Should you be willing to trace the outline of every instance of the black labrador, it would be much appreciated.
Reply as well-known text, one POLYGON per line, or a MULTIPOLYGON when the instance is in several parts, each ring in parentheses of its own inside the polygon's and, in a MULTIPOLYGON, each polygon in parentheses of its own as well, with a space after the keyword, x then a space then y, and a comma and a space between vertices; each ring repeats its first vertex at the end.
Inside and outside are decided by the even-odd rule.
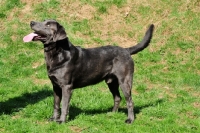
POLYGON ((128 113, 128 117, 125 123, 132 123, 134 120, 134 106, 131 95, 132 84, 133 80, 134 64, 131 55, 135 54, 142 50, 148 46, 151 40, 153 32, 154 26, 152 23, 147 31, 142 41, 136 45, 128 48, 124 48, 116 46, 106 46, 86 49, 74 46, 69 40, 66 34, 65 30, 57 21, 53 20, 45 20, 44 22, 40 22, 30 21, 30 27, 34 32, 24 37, 24 42, 35 41, 41 41, 44 45, 44 52, 47 68, 49 78, 52 82, 54 93, 54 109, 53 116, 49 119, 56 122, 61 123, 66 122, 66 117, 68 113, 69 108, 69 104, 73 89, 78 88, 84 87, 90 85, 95 84, 104 80, 113 96, 114 100, 114 106, 112 111, 117 111, 121 100, 121 97, 119 91, 119 87, 120 87, 125 97, 127 104, 128 113), (61 116, 59 113, 61 100, 62 102, 61 116))

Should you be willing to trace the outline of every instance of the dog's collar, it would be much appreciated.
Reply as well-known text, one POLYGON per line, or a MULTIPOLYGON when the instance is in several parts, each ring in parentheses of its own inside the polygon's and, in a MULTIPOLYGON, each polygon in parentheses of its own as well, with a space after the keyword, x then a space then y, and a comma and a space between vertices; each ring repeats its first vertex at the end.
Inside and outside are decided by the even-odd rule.
POLYGON ((69 50, 70 44, 67 37, 66 39, 65 37, 65 39, 57 41, 58 42, 54 42, 49 44, 45 44, 44 47, 44 51, 47 52, 48 52, 56 48, 61 47, 65 50, 69 50))
POLYGON ((47 52, 51 51, 52 50, 57 47, 56 43, 51 43, 49 44, 45 44, 44 47, 44 51, 47 52))

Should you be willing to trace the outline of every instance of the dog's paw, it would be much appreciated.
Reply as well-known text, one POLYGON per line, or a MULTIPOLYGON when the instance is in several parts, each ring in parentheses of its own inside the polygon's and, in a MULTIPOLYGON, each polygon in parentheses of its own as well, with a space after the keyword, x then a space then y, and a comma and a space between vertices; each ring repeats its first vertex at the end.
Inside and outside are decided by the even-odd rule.
POLYGON ((55 121, 55 118, 52 117, 47 120, 49 121, 55 121))
POLYGON ((128 119, 124 121, 126 122, 124 123, 130 124, 134 121, 132 119, 128 119))
POLYGON ((52 117, 47 120, 49 121, 56 121, 60 119, 58 118, 52 117))
POLYGON ((56 120, 56 123, 61 124, 65 123, 65 121, 61 120, 56 120))

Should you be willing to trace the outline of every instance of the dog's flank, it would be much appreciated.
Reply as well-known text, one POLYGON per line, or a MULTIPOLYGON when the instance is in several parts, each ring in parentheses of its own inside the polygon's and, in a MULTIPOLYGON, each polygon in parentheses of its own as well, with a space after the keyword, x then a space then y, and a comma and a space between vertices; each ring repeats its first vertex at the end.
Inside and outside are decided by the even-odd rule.
POLYGON ((113 96, 114 101, 114 105, 112 111, 117 111, 120 105, 121 97, 119 91, 119 87, 120 87, 125 97, 127 105, 128 113, 128 117, 125 123, 132 123, 134 120, 134 106, 131 95, 134 67, 134 63, 131 57, 131 54, 135 54, 148 46, 151 40, 153 32, 154 27, 152 24, 147 31, 144 38, 140 43, 135 46, 126 49, 121 47, 115 46, 106 46, 86 49, 74 46, 69 40, 66 33, 64 28, 55 20, 47 20, 43 22, 36 22, 32 21, 30 25, 34 32, 24 37, 24 42, 35 41, 41 41, 44 45, 44 52, 47 68, 48 76, 51 81, 53 86, 54 96, 54 109, 53 116, 49 119, 57 122, 62 123, 66 121, 66 116, 68 113, 70 100, 72 93, 73 89, 85 87, 85 86, 95 84, 104 80, 113 96), (60 104, 62 100, 62 109, 60 115, 60 104))

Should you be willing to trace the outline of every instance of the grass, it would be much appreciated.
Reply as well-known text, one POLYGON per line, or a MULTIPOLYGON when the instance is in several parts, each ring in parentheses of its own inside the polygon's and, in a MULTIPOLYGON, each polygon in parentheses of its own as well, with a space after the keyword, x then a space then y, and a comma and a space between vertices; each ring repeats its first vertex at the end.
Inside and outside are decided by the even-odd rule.
POLYGON ((74 133, 81 132, 103 132, 118 133, 125 132, 129 133, 136 132, 162 132, 166 133, 173 132, 189 132, 193 133, 200 132, 200 57, 199 36, 200 10, 199 8, 200 2, 196 0, 185 1, 153 0, 149 1, 143 0, 130 1, 124 0, 98 1, 100 0, 70 0, 66 2, 55 0, 44 0, 40 2, 23 0, 0 1, 0 28, 1 32, 0 37, 0 132, 10 133, 33 132, 70 132, 74 133), (43 47, 40 42, 22 43, 22 37, 32 32, 29 26, 29 21, 34 20, 40 21, 48 18, 52 18, 58 20, 65 28, 72 43, 86 48, 106 45, 108 44, 126 47, 134 45, 141 40, 149 24, 154 23, 156 27, 151 45, 143 51, 133 56, 135 63, 135 72, 132 92, 135 105, 135 114, 136 118, 134 123, 130 125, 124 123, 127 113, 124 97, 121 103, 119 111, 115 113, 110 112, 113 105, 112 96, 104 82, 81 89, 74 90, 70 105, 70 111, 67 124, 59 125, 53 122, 47 122, 53 111, 53 96, 52 87, 47 76, 43 53, 43 47))

